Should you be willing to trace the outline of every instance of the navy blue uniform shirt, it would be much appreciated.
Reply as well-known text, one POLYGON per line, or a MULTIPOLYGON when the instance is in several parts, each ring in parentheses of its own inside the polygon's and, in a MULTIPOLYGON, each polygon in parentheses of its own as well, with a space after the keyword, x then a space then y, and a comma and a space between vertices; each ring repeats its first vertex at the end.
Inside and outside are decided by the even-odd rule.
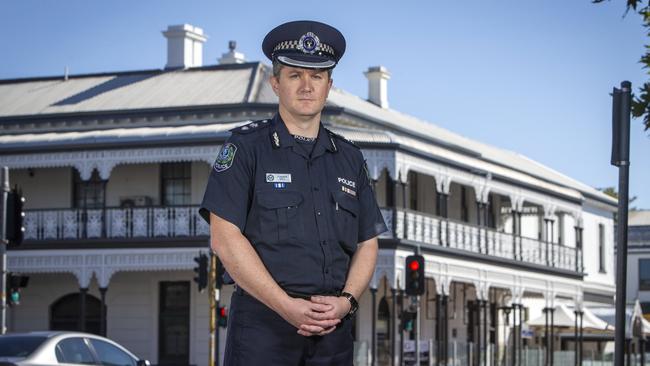
POLYGON ((209 222, 209 211, 236 225, 250 242, 274 280, 285 290, 307 294, 331 293, 342 290, 345 284, 351 258, 359 243, 372 238, 387 230, 373 192, 361 150, 350 142, 326 129, 321 125, 311 153, 290 134, 278 113, 273 119, 255 122, 232 130, 232 135, 222 148, 211 172, 200 210, 202 217, 209 222))

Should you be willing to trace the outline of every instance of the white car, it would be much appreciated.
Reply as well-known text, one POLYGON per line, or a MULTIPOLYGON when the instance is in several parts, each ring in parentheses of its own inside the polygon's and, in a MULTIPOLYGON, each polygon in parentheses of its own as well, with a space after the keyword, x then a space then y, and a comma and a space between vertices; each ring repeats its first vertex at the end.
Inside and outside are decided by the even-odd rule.
POLYGON ((28 366, 87 365, 122 366, 150 366, 149 361, 139 359, 132 353, 117 343, 106 338, 91 334, 65 331, 43 331, 41 332, 15 333, 0 335, 0 366, 28 366))

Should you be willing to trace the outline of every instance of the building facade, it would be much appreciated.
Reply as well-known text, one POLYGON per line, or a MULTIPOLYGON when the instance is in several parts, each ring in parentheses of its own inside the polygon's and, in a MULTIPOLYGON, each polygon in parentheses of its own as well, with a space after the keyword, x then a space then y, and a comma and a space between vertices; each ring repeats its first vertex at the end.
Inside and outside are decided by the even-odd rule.
MULTIPOLYGON (((201 65, 201 44, 206 40, 199 28, 185 25, 168 28, 168 59, 165 69, 0 81, 0 165, 9 167, 11 184, 19 186, 26 197, 25 243, 8 253, 8 270, 30 276, 29 286, 23 289, 21 304, 9 310, 9 330, 79 329, 107 335, 157 365, 205 365, 208 358, 208 297, 193 284, 195 257, 209 248, 209 229, 197 212, 212 164, 231 129, 253 120, 272 118, 278 102, 268 83, 271 67, 258 62, 246 62, 233 44, 216 65, 201 65)), ((381 236, 378 263, 368 291, 362 296, 355 326, 357 364, 393 365, 412 358, 416 333, 420 334, 422 357, 432 357, 438 365, 453 359, 468 365, 489 365, 503 360, 516 365, 533 350, 570 348, 557 334, 544 339, 527 327, 526 321, 568 303, 577 310, 614 303, 613 218, 617 201, 590 187, 520 155, 471 140, 389 108, 386 91, 389 74, 382 66, 366 70, 369 87, 368 100, 333 87, 323 114, 323 124, 359 145, 366 159, 378 201, 390 231, 381 236), (420 316, 411 320, 412 299, 403 295, 406 256, 418 252, 425 256, 427 290, 420 300, 420 316)), ((228 305, 232 287, 225 285, 220 294, 221 304, 228 305)), ((226 332, 220 327, 221 349, 226 332)))

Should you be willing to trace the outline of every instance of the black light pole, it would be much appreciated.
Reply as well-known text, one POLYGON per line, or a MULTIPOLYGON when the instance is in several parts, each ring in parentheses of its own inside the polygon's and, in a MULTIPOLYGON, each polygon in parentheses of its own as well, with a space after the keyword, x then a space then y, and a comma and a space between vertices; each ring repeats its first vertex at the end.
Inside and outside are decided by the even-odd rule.
POLYGON ((616 271, 616 305, 615 328, 615 343, 614 366, 625 366, 625 325, 627 253, 628 205, 629 170, 630 109, 631 105, 631 83, 627 81, 622 81, 621 89, 613 88, 612 149, 611 164, 619 168, 619 188, 616 245, 617 266, 616 271))

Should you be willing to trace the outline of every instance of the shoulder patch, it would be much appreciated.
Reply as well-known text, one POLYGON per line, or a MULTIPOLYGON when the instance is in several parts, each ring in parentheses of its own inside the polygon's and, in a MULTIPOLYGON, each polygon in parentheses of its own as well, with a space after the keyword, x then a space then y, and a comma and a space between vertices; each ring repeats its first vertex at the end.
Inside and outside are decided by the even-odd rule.
POLYGON ((335 133, 328 129, 329 130, 327 130, 331 137, 335 138, 348 144, 355 147, 355 148, 360 149, 360 147, 358 146, 353 142, 347 139, 341 135, 335 133))
POLYGON ((237 150, 237 146, 232 143, 228 142, 223 145, 219 154, 214 164, 214 168, 216 172, 222 172, 226 170, 232 166, 235 156, 237 150))
POLYGON ((247 134, 257 130, 263 129, 262 128, 270 125, 270 119, 266 119, 264 120, 260 120, 252 122, 232 129, 230 131, 234 133, 243 134, 247 134))

